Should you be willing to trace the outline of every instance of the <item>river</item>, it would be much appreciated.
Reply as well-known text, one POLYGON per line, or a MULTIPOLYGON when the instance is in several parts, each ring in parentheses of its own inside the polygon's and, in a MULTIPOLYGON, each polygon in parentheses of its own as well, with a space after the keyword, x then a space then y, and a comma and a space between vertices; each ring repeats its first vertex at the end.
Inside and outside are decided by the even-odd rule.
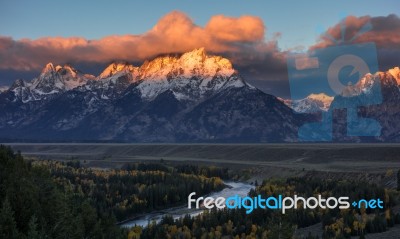
MULTIPOLYGON (((160 211, 151 213, 138 217, 133 220, 127 221, 120 225, 123 227, 128 227, 126 228, 132 227, 136 225, 144 227, 147 226, 150 222, 155 221, 156 223, 160 222, 162 217, 166 215, 171 215, 175 219, 181 218, 188 214, 193 217, 198 215, 205 211, 202 209, 188 209, 186 203, 184 206, 167 209, 160 211)), ((250 190, 255 188, 254 186, 247 183, 237 182, 224 182, 227 187, 220 191, 212 193, 208 196, 215 198, 220 197, 224 197, 226 198, 237 194, 241 197, 247 196, 250 190)))

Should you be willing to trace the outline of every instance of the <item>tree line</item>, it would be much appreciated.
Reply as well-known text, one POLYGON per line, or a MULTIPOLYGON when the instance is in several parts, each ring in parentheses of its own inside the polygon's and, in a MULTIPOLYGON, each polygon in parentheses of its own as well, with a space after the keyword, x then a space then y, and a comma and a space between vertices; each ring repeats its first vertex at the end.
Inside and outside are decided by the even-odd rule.
POLYGON ((200 194, 207 194, 213 191, 222 189, 224 185, 220 177, 227 177, 228 170, 212 167, 197 167, 181 165, 175 168, 162 163, 154 164, 134 164, 126 165, 121 169, 95 169, 83 167, 79 161, 72 161, 62 162, 46 160, 25 160, 19 152, 15 153, 11 148, 0 145, 0 238, 27 238, 31 239, 48 238, 128 238, 130 230, 119 227, 116 223, 143 213, 166 208, 185 203, 189 194, 194 191, 200 194))
POLYGON ((127 238, 127 231, 117 226, 115 218, 110 210, 98 211, 91 201, 82 195, 78 194, 69 188, 58 185, 46 167, 37 166, 33 166, 32 163, 24 160, 20 153, 14 153, 12 149, 4 146, 0 146, 0 201, 1 205, 0 214, 0 238, 20 238, 25 239, 54 238, 58 239, 65 238, 127 238))
POLYGON ((218 177, 208 177, 201 174, 189 174, 186 170, 182 170, 185 166, 175 167, 157 164, 145 164, 141 163, 125 166, 124 169, 110 169, 106 170, 81 167, 77 162, 63 162, 47 160, 34 161, 33 164, 43 166, 49 169, 50 173, 55 179, 57 183, 63 187, 67 187, 72 191, 94 202, 97 210, 104 211, 111 210, 119 222, 139 215, 144 213, 167 208, 184 204, 187 200, 187 196, 192 192, 196 192, 200 195, 206 194, 223 189, 224 185, 222 180, 218 177))
MULTIPOLYGON (((256 209, 250 214, 246 214, 245 209, 211 210, 194 218, 186 217, 176 220, 166 215, 159 224, 152 223, 142 230, 133 229, 130 233, 144 239, 157 238, 181 238, 185 239, 196 238, 202 239, 211 238, 279 238, 283 239, 300 238, 296 233, 297 228, 305 228, 321 222, 323 233, 320 238, 351 238, 353 235, 363 239, 367 233, 383 232, 396 224, 400 224, 400 213, 394 213, 393 208, 398 205, 399 193, 394 190, 385 189, 378 185, 361 181, 341 181, 326 179, 318 179, 306 177, 284 179, 270 179, 266 180, 250 192, 250 196, 262 195, 264 197, 281 195, 286 196, 300 195, 308 197, 320 194, 326 197, 339 197, 345 195, 355 199, 360 198, 370 199, 375 198, 380 198, 384 200, 385 210, 351 208, 346 210, 332 209, 308 209, 288 210, 285 215, 276 210, 256 209)), ((302 238, 314 239, 320 236, 310 235, 302 238)))

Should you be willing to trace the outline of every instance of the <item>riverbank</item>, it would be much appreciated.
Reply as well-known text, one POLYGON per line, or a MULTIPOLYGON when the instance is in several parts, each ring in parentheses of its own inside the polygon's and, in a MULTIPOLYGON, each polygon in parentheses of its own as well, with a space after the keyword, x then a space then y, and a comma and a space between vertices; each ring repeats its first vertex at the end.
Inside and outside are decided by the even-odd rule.
MULTIPOLYGON (((131 220, 118 224, 122 227, 131 228, 129 227, 138 226, 145 227, 152 222, 159 223, 164 216, 168 215, 173 216, 174 220, 182 218, 186 215, 191 215, 189 216, 194 217, 204 212, 206 209, 188 209, 187 205, 182 205, 184 206, 171 208, 160 211, 149 213, 131 220)), ((224 197, 226 198, 233 195, 238 195, 242 197, 247 196, 251 189, 254 189, 254 185, 244 182, 234 182, 228 181, 224 183, 227 187, 222 190, 218 192, 211 193, 210 195, 205 195, 216 198, 219 197, 224 197)))

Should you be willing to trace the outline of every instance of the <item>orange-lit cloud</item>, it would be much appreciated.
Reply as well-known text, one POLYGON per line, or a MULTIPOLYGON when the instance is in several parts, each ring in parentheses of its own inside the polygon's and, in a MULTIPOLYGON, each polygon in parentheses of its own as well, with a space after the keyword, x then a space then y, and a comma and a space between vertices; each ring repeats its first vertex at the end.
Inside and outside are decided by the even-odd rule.
MULTIPOLYGON (((378 48, 383 49, 383 48, 390 49, 400 49, 400 19, 397 15, 391 14, 392 15, 375 17, 365 16, 361 17, 349 16, 344 19, 345 27, 345 41, 347 41, 354 37, 360 30, 363 26, 369 22, 373 28, 371 30, 359 35, 353 42, 354 43, 374 42, 378 48)), ((341 35, 340 22, 327 30, 326 33, 332 36, 336 39, 340 39, 341 35)), ((333 42, 322 35, 320 38, 318 43, 311 48, 324 48, 330 46, 334 44, 333 42)))
POLYGON ((179 53, 192 50, 196 48, 205 46, 207 51, 215 53, 228 53, 233 55, 243 53, 250 55, 260 50, 267 51, 276 51, 276 44, 264 42, 265 28, 261 19, 253 16, 245 16, 233 18, 220 15, 212 17, 205 27, 197 26, 186 14, 174 11, 168 14, 160 19, 154 27, 146 33, 139 35, 108 36, 98 40, 89 40, 79 37, 64 38, 60 37, 46 37, 34 40, 30 39, 15 40, 11 38, 0 36, 0 69, 29 70, 37 70, 42 68, 44 64, 50 61, 58 64, 80 62, 102 63, 117 60, 140 61, 151 58, 159 54, 174 53, 179 53))
POLYGON ((264 36, 264 25, 261 19, 255 17, 249 16, 245 16, 238 18, 234 18, 226 17, 222 15, 218 15, 213 17, 212 17, 208 24, 206 25, 205 30, 211 35, 219 39, 232 42, 253 42, 258 40, 262 40, 264 36))
MULTIPOLYGON (((367 16, 359 17, 349 16, 344 19, 345 27, 345 44, 373 42, 377 45, 378 61, 380 70, 384 71, 394 67, 400 65, 400 17, 394 14, 390 14, 392 15, 375 17, 367 16), (364 25, 369 22, 373 28, 371 30, 359 35, 352 43, 347 42, 358 34, 364 25)), ((328 39, 322 34, 319 40, 314 46, 310 47, 311 50, 318 48, 323 48, 334 45, 335 43, 328 39)), ((340 22, 327 30, 326 33, 337 39, 341 38, 340 22)))
MULTIPOLYGON (((145 33, 138 35, 112 35, 94 41, 79 37, 46 37, 38 39, 27 39, 15 40, 9 37, 0 36, 0 85, 13 81, 19 76, 28 80, 37 75, 47 62, 58 64, 70 63, 79 69, 86 68, 96 68, 91 73, 98 74, 107 63, 116 60, 124 60, 130 62, 140 62, 162 54, 186 52, 204 46, 209 53, 222 55, 230 59, 233 63, 235 68, 251 83, 269 93, 289 97, 287 75, 286 52, 279 49, 276 43, 281 33, 277 33, 270 39, 265 39, 266 27, 260 18, 252 16, 243 16, 236 18, 219 15, 213 16, 205 26, 198 26, 186 14, 179 12, 171 12, 160 19, 154 27, 145 33)), ((373 42, 377 44, 380 69, 384 70, 400 64, 400 19, 395 14, 383 17, 356 17, 350 16, 346 18, 346 39, 352 38, 366 22, 370 21, 374 29, 358 37, 354 43, 373 42)), ((311 49, 327 47, 334 44, 322 36, 311 49)), ((326 30, 330 34, 339 40, 341 32, 339 23, 326 30)))

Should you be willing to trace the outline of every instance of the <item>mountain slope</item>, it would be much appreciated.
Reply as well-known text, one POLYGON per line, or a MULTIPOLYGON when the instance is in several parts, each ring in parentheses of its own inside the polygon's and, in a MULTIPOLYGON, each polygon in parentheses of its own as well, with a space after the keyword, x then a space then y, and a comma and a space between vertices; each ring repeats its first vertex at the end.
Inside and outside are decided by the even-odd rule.
POLYGON ((48 63, 43 69, 40 75, 36 78, 29 82, 26 82, 20 79, 15 82, 6 92, 11 96, 10 100, 14 102, 19 101, 26 103, 32 101, 45 99, 50 98, 57 94, 71 90, 87 83, 89 80, 95 78, 92 76, 87 74, 83 74, 78 71, 72 67, 68 65, 62 66, 58 66, 54 67, 52 63, 48 63))
POLYGON ((297 142, 299 127, 308 122, 317 122, 321 117, 320 113, 329 114, 333 127, 333 140, 343 142, 368 142, 373 141, 400 142, 400 94, 399 90, 400 74, 399 68, 364 76, 356 84, 348 86, 341 94, 333 98, 323 94, 312 94, 304 99, 291 101, 279 99, 271 95, 266 94, 247 83, 233 67, 229 60, 219 56, 208 55, 203 48, 179 55, 160 56, 137 67, 125 62, 113 62, 97 77, 83 74, 68 65, 62 66, 47 65, 38 77, 29 82, 17 79, 10 88, 0 93, 0 139, 18 141, 107 141, 130 142, 297 142), (370 127, 370 121, 349 121, 347 116, 352 106, 359 117, 375 119, 381 127, 381 133, 378 137, 349 136, 347 130, 348 124, 370 127))
MULTIPOLYGON (((400 94, 398 80, 398 76, 399 68, 397 67, 384 72, 377 72, 374 74, 369 73, 360 79, 356 84, 347 86, 340 95, 335 96, 331 103, 328 111, 324 113, 326 118, 325 122, 319 130, 325 131, 324 134, 331 133, 334 141, 341 142, 400 142, 400 127, 398 123, 400 120, 400 94)), ((319 140, 321 137, 316 134, 314 140, 319 140)), ((308 133, 311 139, 314 134, 308 133)), ((319 119, 313 122, 319 122, 319 119)))
POLYGON ((186 141, 191 141, 197 137, 201 137, 210 141, 231 142, 288 142, 297 140, 297 126, 299 123, 299 119, 295 117, 292 110, 290 109, 275 97, 264 93, 257 89, 248 87, 234 88, 222 91, 198 105, 183 118, 182 124, 178 131, 180 138, 186 141), (186 133, 191 131, 191 134, 186 133))
MULTIPOLYGON (((381 129, 380 136, 373 139, 374 140, 389 142, 400 142, 400 125, 397 123, 400 122, 400 109, 399 72, 399 68, 397 67, 384 72, 378 72, 374 74, 369 74, 359 81, 363 83, 360 89, 357 90, 351 89, 356 92, 362 92, 360 96, 352 97, 358 100, 356 104, 360 106, 358 110, 358 115, 361 117, 375 119, 381 129), (381 97, 376 97, 380 95, 374 92, 376 91, 381 92, 381 97)), ((331 103, 337 107, 344 104, 344 97, 338 97, 331 103)), ((338 117, 338 125, 345 125, 343 117, 338 117)), ((342 135, 340 131, 338 131, 339 138, 342 138, 346 140, 355 140, 350 137, 339 137, 342 135)), ((370 127, 367 123, 366 128, 370 127)), ((360 122, 354 122, 358 124, 360 122)))
POLYGON ((38 78, 30 82, 16 81, 14 86, 0 95, 0 106, 2 110, 0 114, 0 138, 6 139, 51 141, 56 140, 68 141, 97 140, 135 142, 274 142, 296 140, 298 117, 285 105, 275 97, 264 93, 246 83, 228 60, 222 57, 208 55, 203 48, 177 56, 162 56, 146 62, 140 68, 121 62, 112 63, 97 77, 88 77, 68 66, 61 67, 48 64, 38 78))

